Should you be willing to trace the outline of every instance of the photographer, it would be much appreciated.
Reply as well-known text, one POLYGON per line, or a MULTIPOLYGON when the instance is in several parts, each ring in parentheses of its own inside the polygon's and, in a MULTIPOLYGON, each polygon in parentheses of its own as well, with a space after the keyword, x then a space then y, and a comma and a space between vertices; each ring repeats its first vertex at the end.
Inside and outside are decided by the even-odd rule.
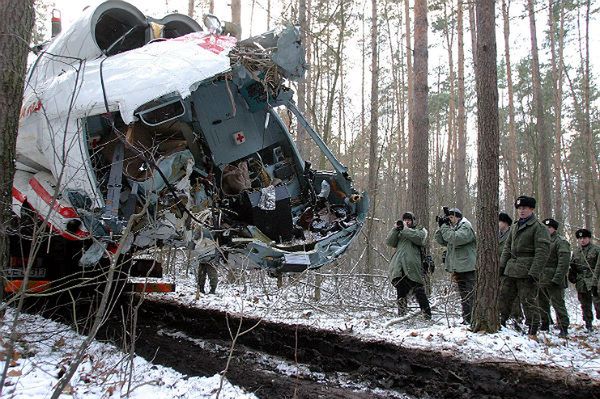
POLYGON ((421 249, 425 243, 427 235, 427 230, 422 227, 416 226, 414 216, 411 212, 407 212, 402 215, 402 219, 397 221, 395 226, 389 233, 386 242, 388 245, 396 249, 389 266, 389 278, 392 284, 396 289, 397 293, 398 315, 401 316, 406 314, 406 298, 409 292, 413 290, 420 308, 426 320, 431 320, 431 311, 429 302, 425 291, 422 268, 421 249))
POLYGON ((461 211, 457 208, 448 209, 444 206, 444 215, 437 218, 439 227, 434 236, 435 240, 441 245, 447 248, 445 263, 445 269, 452 274, 452 278, 457 284, 461 300, 463 324, 470 324, 475 281, 476 249, 476 240, 475 233, 470 222, 463 216, 461 211))

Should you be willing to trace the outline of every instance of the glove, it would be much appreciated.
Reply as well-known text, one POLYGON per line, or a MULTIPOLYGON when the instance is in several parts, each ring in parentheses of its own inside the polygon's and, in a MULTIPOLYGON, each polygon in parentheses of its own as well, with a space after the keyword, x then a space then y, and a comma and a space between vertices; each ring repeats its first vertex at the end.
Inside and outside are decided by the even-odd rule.
POLYGON ((571 267, 568 273, 568 281, 574 284, 577 282, 577 273, 575 269, 571 267))
POLYGON ((593 297, 597 297, 599 296, 598 293, 598 288, 597 286, 593 286, 591 290, 591 292, 593 297))

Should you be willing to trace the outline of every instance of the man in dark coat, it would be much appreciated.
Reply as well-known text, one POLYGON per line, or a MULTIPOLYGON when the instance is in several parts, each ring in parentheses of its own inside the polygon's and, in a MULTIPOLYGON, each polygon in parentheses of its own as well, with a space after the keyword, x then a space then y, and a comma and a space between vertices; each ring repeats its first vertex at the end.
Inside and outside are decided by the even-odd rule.
MULTIPOLYGON (((499 249, 498 256, 500 260, 502 253, 510 228, 513 222, 511 217, 505 212, 499 212, 499 235, 498 233, 499 240, 499 249)), ((518 297, 516 297, 512 305, 511 310, 511 316, 517 323, 521 323, 523 319, 523 314, 520 301, 518 297)), ((501 272, 500 277, 501 282, 504 278, 501 272)))
POLYGON ((533 197, 521 196, 515 200, 515 207, 518 213, 519 219, 516 223, 512 225, 503 250, 500 262, 500 272, 504 277, 501 284, 499 304, 502 324, 505 325, 510 315, 512 305, 517 295, 523 305, 529 335, 536 335, 539 327, 540 316, 536 298, 539 286, 538 286, 542 271, 548 259, 550 236, 545 226, 539 222, 534 213, 536 201, 533 197))
POLYGON ((421 253, 422 248, 425 244, 427 233, 426 229, 415 224, 415 217, 411 212, 407 212, 402 215, 402 219, 397 222, 395 227, 389 233, 386 242, 391 247, 395 248, 395 252, 390 262, 389 271, 389 278, 392 284, 396 289, 397 293, 398 313, 400 317, 406 313, 406 297, 412 289, 423 314, 426 319, 431 319, 431 311, 429 302, 425 291, 424 284, 421 253))
POLYGON ((593 305, 596 312, 596 316, 600 316, 600 302, 597 297, 592 296, 594 270, 599 260, 600 248, 599 246, 591 242, 592 232, 587 229, 580 229, 576 231, 576 237, 579 245, 573 252, 571 259, 568 277, 570 282, 575 284, 578 296, 587 330, 591 332, 593 329, 592 324, 594 316, 592 306, 593 305))
POLYGON ((566 278, 569 267, 570 252, 570 245, 557 231, 559 227, 559 222, 549 217, 542 222, 547 228, 551 238, 549 252, 549 256, 540 278, 540 289, 538 297, 538 302, 541 314, 541 330, 545 331, 549 331, 550 318, 550 303, 555 310, 560 331, 559 337, 566 338, 568 334, 569 318, 564 298, 564 293, 566 285, 566 278))

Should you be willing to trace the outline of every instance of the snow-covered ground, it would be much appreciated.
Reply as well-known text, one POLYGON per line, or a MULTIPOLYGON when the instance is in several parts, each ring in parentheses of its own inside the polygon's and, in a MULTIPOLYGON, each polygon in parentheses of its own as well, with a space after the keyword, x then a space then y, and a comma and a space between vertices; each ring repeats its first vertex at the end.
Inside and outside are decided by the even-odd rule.
MULTIPOLYGON (((370 290, 360 286, 361 278, 345 275, 334 276, 331 270, 322 270, 321 300, 313 300, 315 276, 314 272, 284 278, 283 287, 278 289, 275 279, 267 277, 260 271, 246 271, 242 282, 232 284, 225 282, 225 273, 221 274, 219 287, 216 295, 201 295, 196 300, 196 287, 193 275, 177 280, 177 292, 159 296, 193 307, 218 309, 279 322, 303 324, 317 328, 348 332, 366 340, 384 340, 406 347, 428 349, 457 355, 474 362, 509 362, 550 365, 560 367, 573 372, 585 374, 595 379, 600 379, 600 321, 594 320, 594 332, 589 333, 584 329, 580 307, 572 288, 567 291, 567 304, 571 321, 568 340, 558 338, 558 330, 551 327, 551 332, 539 332, 537 339, 532 339, 509 326, 494 334, 473 333, 460 323, 458 298, 446 280, 448 275, 443 273, 437 276, 432 299, 435 304, 433 321, 429 322, 417 316, 398 323, 389 324, 395 319, 393 293, 384 277, 376 279, 374 288, 370 290)), ((411 299, 412 308, 417 309, 416 303, 411 299)))
MULTIPOLYGON (((129 398, 147 399, 152 398, 215 398, 221 384, 221 376, 217 375, 208 378, 198 377, 188 377, 169 368, 155 365, 137 356, 133 357, 133 366, 130 358, 113 345, 93 342, 72 380, 60 397, 65 398, 124 398, 129 393, 129 398)), ((2 398, 21 399, 49 398, 59 378, 69 365, 78 346, 85 338, 74 331, 68 326, 34 315, 23 314, 20 318, 19 333, 14 359, 9 367, 7 381, 2 391, 2 398)), ((231 399, 256 397, 231 384, 225 378, 218 397, 231 399)), ((6 355, 5 345, 10 329, 10 322, 0 323, 0 360, 3 368, 6 355)), ((9 309, 4 320, 12 320, 14 313, 9 309)))
MULTIPOLYGON (((195 276, 191 272, 186 276, 182 262, 177 267, 176 292, 167 294, 151 294, 152 299, 173 301, 187 306, 216 309, 282 323, 300 324, 352 334, 365 340, 385 340, 404 347, 427 349, 460 356, 474 362, 507 362, 551 365, 600 380, 600 323, 595 321, 595 331, 589 334, 584 330, 579 305, 573 292, 569 291, 567 299, 571 320, 570 336, 567 340, 558 338, 558 331, 542 332, 535 341, 509 327, 495 334, 471 333, 460 321, 457 297, 443 273, 436 277, 432 299, 435 303, 433 321, 425 321, 419 316, 395 323, 393 293, 384 276, 376 276, 370 285, 365 285, 363 277, 330 269, 321 271, 321 300, 314 301, 314 285, 316 276, 314 272, 285 276, 281 288, 262 271, 252 270, 237 274, 242 279, 228 284, 224 269, 220 273, 220 282, 216 295, 196 295, 195 276)), ((129 357, 112 345, 94 342, 63 396, 77 398, 125 397, 129 389, 131 398, 159 397, 198 398, 215 397, 221 383, 219 374, 209 378, 189 377, 168 368, 153 364, 135 356, 132 369, 129 357)), ((21 315, 16 356, 9 369, 7 383, 3 390, 3 398, 47 398, 71 360, 76 348, 84 338, 65 325, 32 315, 21 315)), ((256 397, 224 380, 219 398, 245 398, 256 397)), ((302 365, 291 365, 276 359, 268 360, 282 374, 303 374, 302 365)), ((0 359, 5 359, 6 352, 4 348, 11 326, 6 322, 0 325, 0 359)), ((4 320, 12 320, 13 314, 10 308, 4 320)), ((412 300, 408 305, 415 310, 417 306, 412 300)), ((174 331, 164 331, 169 335, 181 333, 174 331)))

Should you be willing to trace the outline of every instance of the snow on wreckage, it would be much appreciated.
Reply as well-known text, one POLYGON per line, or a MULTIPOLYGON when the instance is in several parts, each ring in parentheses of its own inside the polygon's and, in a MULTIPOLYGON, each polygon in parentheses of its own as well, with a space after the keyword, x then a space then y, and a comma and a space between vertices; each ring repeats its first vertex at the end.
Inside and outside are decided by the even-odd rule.
MULTIPOLYGON (((163 244, 190 248, 196 260, 208 262, 224 257, 231 263, 247 261, 274 272, 297 271, 327 265, 343 253, 362 227, 368 206, 368 196, 355 190, 344 166, 334 156, 298 110, 284 81, 301 79, 305 73, 304 50, 297 27, 290 27, 240 41, 222 33, 220 21, 212 16, 205 17, 208 33, 189 17, 174 13, 161 19, 147 17, 129 3, 113 0, 85 10, 75 23, 43 49, 28 73, 17 143, 17 168, 13 190, 13 211, 23 220, 27 214, 46 221, 54 236, 37 256, 29 289, 51 288, 53 280, 94 268, 120 245, 119 252, 127 257, 129 275, 148 276, 148 263, 135 255, 163 244), (332 172, 316 171, 302 157, 278 112, 282 108, 291 112, 334 167, 332 172)), ((11 237, 11 264, 6 291, 15 291, 21 284, 31 242, 20 230, 11 237)), ((159 267, 150 277, 161 275, 159 267)))

